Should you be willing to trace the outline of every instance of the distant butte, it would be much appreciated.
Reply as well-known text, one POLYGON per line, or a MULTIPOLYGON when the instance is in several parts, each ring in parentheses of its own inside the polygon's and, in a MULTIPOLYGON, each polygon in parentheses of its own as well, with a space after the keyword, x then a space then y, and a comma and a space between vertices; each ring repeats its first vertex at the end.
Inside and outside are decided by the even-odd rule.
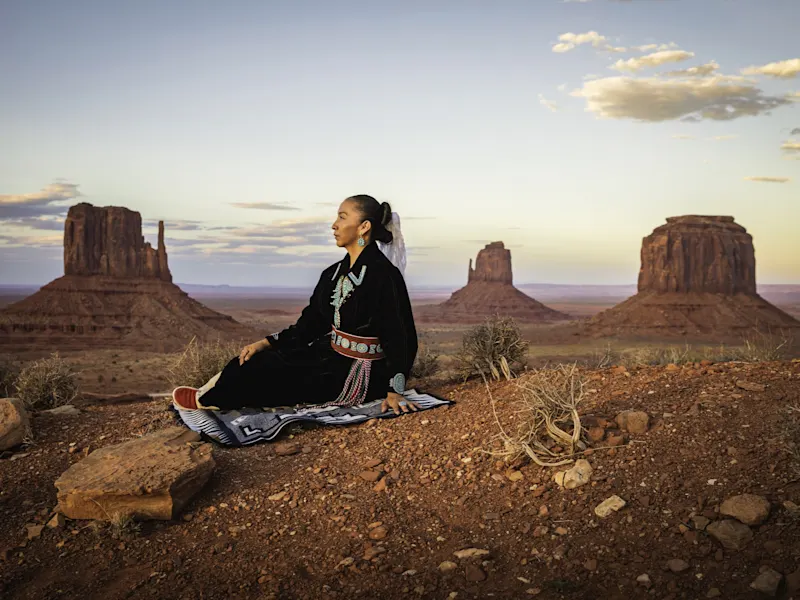
POLYGON ((164 240, 164 222, 159 222, 158 247, 154 249, 142 236, 141 214, 123 207, 96 207, 85 202, 70 207, 65 223, 64 240, 64 275, 47 284, 34 294, 0 311, 0 347, 7 349, 46 349, 58 350, 111 347, 139 348, 166 351, 182 348, 194 335, 199 339, 246 339, 255 335, 252 330, 227 316, 212 310, 191 298, 172 282, 164 240))
POLYGON ((422 306, 415 310, 415 316, 422 322, 461 323, 479 322, 491 315, 509 316, 525 322, 552 322, 570 319, 569 315, 554 310, 526 295, 513 286, 513 276, 510 250, 506 249, 502 241, 487 244, 478 254, 474 267, 471 259, 469 263, 467 285, 453 293, 447 301, 439 305, 422 306))
POLYGON ((658 227, 643 240, 637 294, 612 308, 596 315, 587 323, 587 331, 594 335, 637 334, 711 334, 730 335, 756 329, 776 332, 782 329, 800 327, 800 322, 763 299, 756 293, 755 256, 752 236, 730 216, 708 216, 689 215, 667 218, 667 223, 658 227))

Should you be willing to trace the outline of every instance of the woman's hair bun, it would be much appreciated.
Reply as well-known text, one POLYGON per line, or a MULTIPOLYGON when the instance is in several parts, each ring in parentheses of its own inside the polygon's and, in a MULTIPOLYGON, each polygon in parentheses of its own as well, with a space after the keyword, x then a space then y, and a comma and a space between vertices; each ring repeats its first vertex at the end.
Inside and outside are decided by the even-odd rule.
POLYGON ((381 220, 381 224, 385 227, 391 222, 392 216, 392 210, 390 204, 387 202, 383 202, 381 205, 382 213, 381 220))

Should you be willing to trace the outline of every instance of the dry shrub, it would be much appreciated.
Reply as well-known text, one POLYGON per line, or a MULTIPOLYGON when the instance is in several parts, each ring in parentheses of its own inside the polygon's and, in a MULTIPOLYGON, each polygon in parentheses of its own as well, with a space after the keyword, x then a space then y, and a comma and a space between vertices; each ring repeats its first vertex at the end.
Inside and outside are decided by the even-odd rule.
POLYGON ((431 377, 439 372, 440 368, 439 361, 440 354, 426 345, 421 345, 417 354, 411 373, 412 378, 426 378, 431 377))
POLYGON ((760 331, 756 329, 754 332, 742 338, 742 346, 738 350, 738 359, 747 362, 756 362, 777 361, 785 359, 793 343, 793 338, 789 336, 784 332, 776 333, 760 331))
POLYGON ((586 361, 586 365, 590 368, 601 369, 609 367, 617 364, 621 364, 622 359, 622 355, 609 344, 601 348, 595 348, 592 352, 590 358, 586 361))
POLYGON ((169 368, 169 381, 172 386, 186 386, 199 388, 224 368, 231 359, 239 355, 242 347, 235 343, 218 340, 206 342, 198 342, 194 336, 183 352, 169 368))
POLYGON ((8 397, 13 396, 14 390, 14 384, 19 374, 19 366, 11 360, 5 357, 0 357, 0 397, 8 397))
POLYGON ((489 392, 496 423, 501 431, 493 439, 501 441, 502 449, 488 452, 511 462, 527 454, 537 465, 553 467, 571 463, 575 454, 587 447, 581 439, 582 428, 577 408, 583 398, 585 382, 575 364, 535 370, 517 380, 516 385, 520 393, 515 403, 514 420, 517 424, 515 431, 507 431, 501 424, 496 412, 494 400, 489 392))
POLYGON ((29 364, 22 368, 14 384, 15 395, 21 400, 28 409, 39 410, 49 409, 71 403, 77 397, 79 390, 75 371, 56 353, 49 358, 39 360, 29 364))
POLYGON ((496 315, 467 331, 462 338, 462 347, 456 357, 461 376, 466 379, 474 375, 486 376, 488 374, 497 381, 501 378, 501 372, 508 378, 515 368, 519 369, 525 365, 528 343, 522 336, 519 326, 513 318, 496 315))

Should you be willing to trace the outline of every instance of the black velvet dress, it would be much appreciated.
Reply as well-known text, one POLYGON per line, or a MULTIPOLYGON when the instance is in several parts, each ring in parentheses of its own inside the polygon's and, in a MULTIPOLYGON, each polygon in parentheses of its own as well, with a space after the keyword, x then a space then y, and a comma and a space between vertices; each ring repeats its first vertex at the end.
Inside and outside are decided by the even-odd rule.
POLYGON ((321 404, 338 401, 357 360, 334 350, 331 345, 331 334, 334 324, 334 290, 344 282, 352 290, 339 308, 339 323, 337 329, 355 336, 379 338, 385 357, 378 360, 372 360, 361 396, 366 401, 385 398, 388 392, 403 391, 417 352, 418 341, 407 289, 402 275, 374 243, 365 247, 351 268, 349 254, 323 271, 307 306, 296 323, 282 331, 266 336, 272 346, 256 354, 241 366, 237 356, 227 364, 214 386, 198 399, 202 405, 226 410, 247 407, 289 406, 299 404, 321 404))

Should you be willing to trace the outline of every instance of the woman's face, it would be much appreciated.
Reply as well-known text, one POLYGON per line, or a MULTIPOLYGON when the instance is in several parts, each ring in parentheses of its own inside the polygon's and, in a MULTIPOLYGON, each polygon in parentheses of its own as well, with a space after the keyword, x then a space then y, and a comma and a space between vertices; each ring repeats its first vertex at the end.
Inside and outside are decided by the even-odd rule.
POLYGON ((345 200, 339 205, 337 217, 332 226, 337 246, 346 248, 356 244, 359 236, 367 237, 367 233, 370 227, 369 222, 363 221, 362 215, 358 210, 356 203, 351 200, 345 200))

